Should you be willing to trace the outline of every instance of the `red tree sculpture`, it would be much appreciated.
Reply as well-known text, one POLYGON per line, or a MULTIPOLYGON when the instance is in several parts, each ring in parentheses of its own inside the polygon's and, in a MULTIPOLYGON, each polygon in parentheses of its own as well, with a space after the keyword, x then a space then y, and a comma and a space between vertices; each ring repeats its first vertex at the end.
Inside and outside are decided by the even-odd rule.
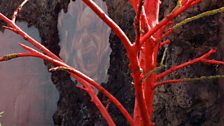
POLYGON ((104 118, 110 126, 116 126, 106 108, 99 99, 94 89, 96 89, 109 98, 109 101, 113 103, 121 112, 130 124, 132 126, 153 126, 152 118, 154 89, 159 86, 171 83, 177 83, 185 81, 217 78, 224 77, 223 75, 219 75, 199 78, 187 78, 161 81, 161 79, 173 72, 190 65, 200 62, 210 64, 215 64, 224 65, 224 61, 218 61, 213 59, 209 59, 210 55, 215 53, 216 49, 211 49, 207 53, 203 54, 199 57, 176 66, 174 66, 163 72, 159 73, 157 72, 166 65, 163 64, 165 55, 163 57, 160 64, 157 61, 158 52, 164 46, 167 50, 167 46, 171 41, 165 38, 179 27, 193 20, 218 13, 224 12, 224 7, 202 13, 193 17, 188 18, 179 23, 173 25, 173 20, 179 15, 189 8, 201 2, 203 0, 178 0, 177 6, 163 20, 159 21, 160 0, 129 0, 136 13, 134 25, 136 34, 135 38, 135 42, 131 42, 119 26, 109 17, 102 10, 93 0, 82 0, 85 4, 91 8, 112 30, 120 39, 124 45, 130 63, 129 66, 133 80, 133 85, 135 89, 135 100, 134 115, 130 115, 120 102, 99 84, 87 76, 63 62, 59 57, 55 55, 45 47, 31 37, 16 25, 16 17, 22 7, 28 0, 24 0, 20 6, 15 10, 11 19, 8 18, 1 13, 0 14, 0 19, 7 23, 7 26, 3 26, 3 28, 10 30, 20 35, 28 42, 34 45, 39 51, 20 43, 19 45, 28 52, 9 54, 0 58, 0 61, 5 61, 16 58, 23 57, 37 57, 47 61, 55 65, 54 69, 53 67, 48 71, 63 70, 69 71, 70 75, 83 85, 78 87, 87 92, 91 98, 91 100, 99 110, 104 118))

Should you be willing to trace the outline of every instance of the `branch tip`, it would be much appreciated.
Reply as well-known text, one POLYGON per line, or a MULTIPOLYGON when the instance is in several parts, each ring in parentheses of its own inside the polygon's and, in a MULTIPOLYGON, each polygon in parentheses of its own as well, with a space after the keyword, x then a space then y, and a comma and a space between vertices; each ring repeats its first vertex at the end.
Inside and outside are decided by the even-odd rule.
POLYGON ((18 14, 21 10, 24 5, 29 1, 27 0, 25 0, 17 7, 12 16, 12 22, 16 23, 15 22, 16 18, 18 14))

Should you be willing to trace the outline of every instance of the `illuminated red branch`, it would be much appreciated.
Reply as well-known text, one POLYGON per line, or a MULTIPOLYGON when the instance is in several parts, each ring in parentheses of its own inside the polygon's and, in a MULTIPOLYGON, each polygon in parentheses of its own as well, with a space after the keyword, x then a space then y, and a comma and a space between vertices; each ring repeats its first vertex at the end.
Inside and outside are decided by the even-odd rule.
POLYGON ((224 61, 213 60, 203 59, 202 62, 209 64, 215 64, 220 65, 224 65, 224 61))
POLYGON ((17 31, 11 27, 6 26, 2 26, 3 29, 6 29, 11 31, 17 33, 17 31))
POLYGON ((140 19, 141 17, 140 21, 141 19, 141 22, 142 25, 140 26, 144 27, 141 29, 145 30, 142 32, 147 32, 151 27, 148 22, 147 17, 145 12, 145 8, 143 6, 142 11, 142 13, 140 19), (144 24, 144 25, 143 26, 143 24, 144 24))
POLYGON ((194 5, 200 2, 202 0, 191 0, 191 1, 184 5, 179 8, 178 8, 174 10, 160 22, 148 32, 141 38, 141 42, 145 42, 148 39, 160 29, 161 27, 166 26, 168 25, 170 21, 171 21, 182 13, 189 8, 194 5))
POLYGON ((133 126, 133 120, 129 113, 127 111, 119 101, 111 94, 99 84, 92 79, 75 69, 61 61, 56 60, 44 54, 37 51, 36 50, 22 44, 20 44, 21 47, 30 52, 38 55, 35 55, 35 57, 38 57, 54 64, 57 66, 63 66, 69 69, 70 74, 76 79, 79 81, 85 81, 89 84, 96 88, 97 89, 109 99, 121 112, 127 120, 131 125, 132 126, 133 126))
MULTIPOLYGON (((91 85, 89 85, 89 83, 83 80, 79 80, 79 82, 86 88, 83 88, 85 92, 86 91, 88 93, 91 98, 91 102, 93 102, 100 112, 104 118, 107 122, 109 126, 116 126, 113 120, 107 110, 107 109, 102 103, 99 99, 91 85)), ((74 75, 73 77, 75 77, 74 75)))
POLYGON ((139 0, 129 0, 130 3, 133 7, 135 11, 136 13, 138 9, 138 4, 139 0))
MULTIPOLYGON (((159 33, 154 36, 150 36, 150 40, 146 40, 148 41, 143 44, 144 43, 140 41, 140 45, 141 49, 139 51, 138 62, 140 62, 140 66, 142 70, 142 72, 140 76, 138 76, 138 79, 134 77, 133 77, 135 81, 134 82, 135 86, 136 98, 135 108, 134 109, 135 125, 140 126, 153 126, 152 118, 153 106, 152 107, 153 99, 152 95, 153 96, 154 92, 151 87, 152 82, 155 82, 153 81, 153 77, 148 78, 143 84, 141 81, 142 76, 145 74, 145 71, 150 71, 155 65, 156 60, 154 60, 157 54, 156 50, 158 45, 156 45, 154 40, 158 37, 159 33)), ((138 1, 138 5, 132 5, 138 7, 138 10, 136 10, 136 14, 138 17, 139 13, 139 8, 142 7, 141 11, 142 11, 139 22, 140 22, 140 27, 136 27, 139 29, 134 29, 139 31, 140 28, 141 37, 146 33, 158 22, 159 2, 159 0, 145 0, 144 7, 143 9, 142 5, 142 1, 138 1)), ((139 44, 139 38, 136 34, 136 43, 138 42, 139 44)), ((132 62, 131 59, 130 62, 132 62)))
POLYGON ((168 36, 173 33, 173 29, 171 28, 168 30, 163 34, 161 34, 163 35, 154 41, 159 42, 160 42, 160 41, 168 36))
POLYGON ((26 50, 30 52, 31 53, 22 53, 7 55, 0 58, 0 61, 4 61, 15 58, 24 57, 37 57, 43 59, 52 63, 58 66, 63 66, 69 69, 71 71, 69 71, 72 76, 80 82, 88 82, 86 83, 90 84, 100 91, 103 94, 108 97, 108 98, 121 112, 131 125, 133 125, 133 120, 129 113, 127 111, 119 101, 105 89, 99 84, 92 79, 88 77, 82 73, 75 69, 60 61, 54 59, 29 47, 20 43, 19 44, 20 46, 26 50))
MULTIPOLYGON (((144 1, 143 9, 144 7, 144 12, 146 16, 146 19, 148 23, 151 26, 149 27, 153 27, 156 24, 158 23, 159 9, 159 2, 161 1, 157 0, 144 0, 143 3, 144 1)), ((133 7, 137 15, 139 7, 140 7, 143 5, 141 4, 140 3, 141 0, 129 0, 129 1, 133 7)))
POLYGON ((14 32, 18 34, 22 37, 27 41, 42 51, 42 52, 55 59, 62 61, 61 59, 54 54, 40 43, 34 39, 21 29, 11 20, 5 16, 1 13, 0 14, 0 19, 1 19, 5 22, 10 26, 10 28, 4 27, 6 28, 13 31, 14 32))
POLYGON ((28 2, 28 0, 24 0, 19 6, 20 7, 16 7, 18 8, 14 11, 12 18, 12 22, 14 22, 15 24, 16 18, 18 14, 21 10, 24 5, 28 2))
MULTIPOLYGON (((138 81, 137 83, 135 79, 134 87, 135 85, 135 89, 136 99, 135 97, 136 102, 135 107, 134 114, 137 115, 140 115, 140 118, 136 118, 136 116, 135 117, 135 125, 141 126, 142 125, 147 126, 145 125, 149 126, 151 125, 150 114, 149 116, 148 111, 144 97, 144 91, 142 90, 142 86, 138 81)), ((135 45, 139 50, 140 48, 140 39, 142 30, 145 30, 141 28, 143 27, 141 26, 145 26, 146 30, 148 30, 147 24, 143 24, 144 22, 146 23, 148 22, 147 17, 145 21, 143 17, 142 19, 142 11, 144 3, 144 0, 139 0, 138 2, 137 11, 136 9, 136 14, 134 22, 135 30, 135 45)), ((130 62, 132 62, 132 60, 137 60, 135 59, 130 59, 130 62)), ((139 75, 138 80, 140 77, 139 75)), ((133 74, 133 71, 132 72, 133 74)))
POLYGON ((14 54, 9 54, 2 57, 0 57, 0 62, 5 61, 6 61, 19 57, 35 57, 35 55, 31 53, 12 53, 14 54))
POLYGON ((138 4, 138 8, 136 14, 134 22, 135 32, 135 36, 136 34, 135 39, 135 43, 138 49, 140 48, 140 41, 141 27, 141 19, 140 18, 142 14, 142 10, 144 2, 143 0, 139 0, 138 4))
MULTIPOLYGON (((140 19, 140 27, 141 25, 140 31, 143 32, 141 36, 142 36, 150 30, 152 26, 148 23, 147 16, 146 16, 144 8, 142 8, 142 13, 140 19)), ((143 43, 144 44, 141 40, 140 42, 141 38, 139 41, 140 44, 139 47, 142 47, 143 43)), ((152 36, 150 37, 151 41, 155 41, 155 38, 152 36)))
MULTIPOLYGON (((143 108, 145 107, 141 107, 145 105, 144 100, 141 85, 139 85, 140 79, 139 73, 135 73, 138 71, 139 71, 139 65, 137 56, 138 48, 136 48, 136 45, 131 46, 129 39, 127 42, 127 38, 125 34, 124 36, 123 30, 122 32, 119 27, 113 22, 110 21, 112 21, 97 5, 91 0, 83 0, 101 19, 102 19, 103 20, 107 23, 118 36, 122 41, 127 51, 128 59, 129 57, 130 64, 129 66, 133 74, 132 75, 134 79, 136 92, 136 96, 139 104, 141 113, 144 114, 148 110, 144 109, 143 108)), ((143 119, 144 124, 150 124, 146 120, 150 119, 148 117, 143 115, 142 117, 143 119)))
POLYGON ((210 56, 212 54, 216 52, 216 50, 212 49, 210 51, 200 57, 194 59, 184 63, 177 66, 174 66, 171 68, 162 73, 158 74, 156 80, 159 80, 164 77, 175 71, 176 71, 184 67, 194 64, 203 60, 210 56))
MULTIPOLYGON (((90 96, 92 100, 103 116, 110 126, 115 126, 115 125, 107 110, 106 109, 98 98, 94 91, 90 85, 84 81, 84 79, 78 77, 77 79, 77 74, 72 73, 73 77, 75 77, 85 88, 87 92, 90 96)), ((27 56, 36 57, 43 59, 52 63, 56 65, 68 67, 68 68, 73 69, 73 68, 65 64, 64 63, 57 60, 53 59, 50 57, 31 48, 20 43, 19 44, 20 46, 31 53, 28 53, 33 55, 8 55, 8 56, 6 55, 5 57, 16 58, 20 57, 19 56, 23 57, 27 56)), ((76 72, 79 72, 77 71, 73 70, 76 72)), ((5 59, 4 57, 2 58, 5 59)))
POLYGON ((190 0, 194 2, 191 2, 191 6, 193 6, 197 4, 203 0, 190 0))
POLYGON ((150 26, 153 27, 157 24, 158 24, 159 16, 159 12, 160 6, 159 8, 160 4, 160 0, 143 0, 145 1, 144 3, 144 7, 147 19, 150 26))
MULTIPOLYGON (((93 103, 94 103, 101 113, 102 115, 108 123, 109 126, 115 126, 115 124, 108 112, 101 102, 98 98, 93 88, 85 81, 83 79, 77 78, 77 75, 74 75, 77 80, 85 87, 85 91, 89 94, 91 98, 93 103)), ((54 64, 63 66, 68 67, 62 63, 61 62, 51 58, 31 48, 20 43, 19 43, 22 48, 29 51, 29 53, 19 53, 9 54, 2 57, 0 57, 0 61, 5 61, 10 60, 15 58, 28 57, 37 57, 43 59, 44 59, 50 62, 50 61, 46 59, 50 59, 54 64)))
POLYGON ((159 82, 158 81, 154 87, 155 88, 163 85, 172 83, 172 84, 184 82, 195 81, 199 81, 208 80, 215 79, 224 78, 224 75, 215 75, 211 76, 204 76, 192 78, 183 78, 179 79, 167 80, 159 82))
MULTIPOLYGON (((187 18, 180 22, 176 24, 167 30, 161 37, 157 38, 156 42, 157 40, 158 42, 165 38, 172 33, 174 33, 172 32, 181 26, 186 24, 192 21, 208 16, 213 15, 215 14, 224 12, 224 7, 223 7, 216 9, 207 11, 191 17, 187 18)), ((160 30, 164 31, 166 27, 162 26, 164 27, 160 28, 160 30)), ((171 22, 168 24, 166 25, 172 24, 172 22, 171 22)))
POLYGON ((132 50, 132 45, 129 39, 120 27, 105 13, 93 0, 83 0, 83 2, 87 5, 102 19, 114 32, 120 39, 124 45, 127 51, 127 52, 131 52, 132 50))
MULTIPOLYGON (((156 44, 157 43, 161 41, 163 41, 161 40, 165 38, 174 32, 172 31, 175 29, 171 28, 168 30, 163 34, 159 37, 153 40, 153 42, 154 40, 156 44)), ((161 27, 160 31, 164 31, 167 26, 162 28, 161 27)), ((170 22, 166 25, 170 25, 173 23, 171 22, 170 22)), ((143 43, 145 43, 141 41, 140 45, 141 47, 143 43)), ((151 39, 153 39, 152 35, 150 38, 151 39)))
POLYGON ((171 42, 168 38, 168 40, 163 41, 165 42, 160 42, 160 46, 159 44, 160 47, 158 48, 164 47, 162 46, 167 45, 171 43, 171 42))

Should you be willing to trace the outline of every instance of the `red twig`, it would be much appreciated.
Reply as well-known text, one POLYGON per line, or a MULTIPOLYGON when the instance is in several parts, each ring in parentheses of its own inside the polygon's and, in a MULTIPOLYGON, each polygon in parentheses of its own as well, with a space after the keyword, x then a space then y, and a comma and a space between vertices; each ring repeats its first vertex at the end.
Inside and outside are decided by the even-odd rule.
POLYGON ((173 33, 173 29, 172 28, 168 30, 162 35, 162 36, 155 40, 156 42, 160 42, 161 40, 165 38, 169 35, 173 33))
POLYGON ((161 42, 159 46, 160 46, 160 48, 164 46, 165 45, 167 45, 171 43, 172 42, 168 39, 168 40, 163 41, 165 42, 161 42))
MULTIPOLYGON (((149 126, 151 124, 150 117, 148 113, 147 107, 144 98, 144 93, 142 89, 142 85, 137 82, 135 84, 135 91, 137 103, 135 109, 135 114, 139 115, 141 116, 140 120, 134 119, 138 122, 135 122, 135 125, 141 125, 140 122, 145 126, 149 126), (142 123, 141 121, 142 119, 142 123)), ((135 19, 134 23, 135 29, 135 35, 136 33, 135 40, 135 44, 138 50, 140 49, 140 41, 142 25, 146 25, 148 24, 142 24, 143 22, 141 20, 142 11, 144 3, 144 0, 139 0, 138 3, 135 19)), ((146 19, 145 23, 148 21, 146 19)), ((143 18, 142 20, 144 20, 143 18)))
POLYGON ((144 2, 143 0, 139 0, 138 4, 138 8, 135 18, 134 22, 136 38, 135 39, 135 43, 138 49, 140 48, 140 41, 141 27, 141 22, 140 18, 142 13, 142 10, 144 2))
POLYGON ((0 62, 5 61, 6 61, 19 57, 30 57, 30 56, 34 57, 35 55, 31 53, 12 53, 14 54, 9 54, 2 57, 0 57, 0 62))
POLYGON ((175 18, 189 8, 194 5, 200 2, 202 0, 192 0, 190 1, 186 4, 182 6, 179 8, 178 8, 173 11, 167 16, 158 24, 154 27, 141 38, 141 42, 144 42, 148 39, 162 27, 165 25, 166 25, 175 18))
POLYGON ((21 10, 24 5, 28 2, 28 0, 24 0, 17 8, 14 12, 12 18, 12 22, 14 22, 15 24, 16 18, 18 14, 21 10))
POLYGON ((209 64, 215 64, 220 65, 224 65, 224 61, 213 60, 203 59, 202 62, 209 64))
MULTIPOLYGON (((37 51, 36 50, 29 47, 23 44, 19 43, 20 46, 26 50, 30 52, 28 53, 21 53, 9 54, 2 57, 0 57, 0 61, 5 61, 10 60, 15 58, 28 57, 37 57, 48 61, 53 63, 57 65, 68 67, 71 67, 57 60, 53 59, 52 58, 37 51)), ((86 87, 85 90, 90 95, 93 100, 92 100, 101 113, 102 115, 106 120, 110 126, 115 126, 115 124, 110 115, 106 109, 98 98, 93 89, 84 79, 80 80, 81 79, 77 78, 77 75, 75 75, 76 77, 83 86, 86 87)))
POLYGON ((115 124, 110 115, 106 109, 98 98, 92 87, 88 84, 95 82, 93 80, 87 77, 83 74, 73 68, 62 62, 54 59, 44 54, 37 51, 36 50, 29 47, 23 44, 19 43, 20 46, 31 53, 32 53, 36 56, 34 57, 38 57, 54 64, 58 66, 62 66, 67 67, 72 70, 70 71, 69 71, 73 77, 77 79, 85 88, 85 89, 90 96, 92 100, 92 101, 96 106, 98 108, 102 115, 108 123, 108 125, 113 126, 115 126, 115 124), (89 80, 86 80, 87 79, 89 80))
POLYGON ((151 27, 147 19, 147 17, 145 12, 145 8, 142 8, 141 23, 142 21, 141 25, 142 23, 141 27, 144 27, 141 29, 145 30, 142 32, 148 32, 148 31, 152 26, 151 27))
POLYGON ((131 125, 133 124, 133 120, 129 113, 127 111, 119 101, 105 89, 99 84, 92 79, 75 69, 60 61, 54 59, 35 50, 22 44, 20 44, 24 49, 38 54, 39 58, 41 58, 54 64, 58 66, 64 66, 70 69, 72 71, 69 71, 73 77, 74 77, 79 81, 83 80, 87 82, 93 86, 97 89, 103 94, 108 97, 108 98, 121 112, 131 125))
POLYGON ((162 78, 175 71, 182 68, 196 63, 205 59, 211 55, 212 54, 216 52, 216 50, 212 49, 210 51, 200 57, 194 59, 184 63, 177 66, 174 66, 171 68, 162 73, 158 74, 156 80, 160 80, 162 78))
POLYGON ((194 81, 199 81, 215 79, 224 78, 224 75, 214 75, 212 76, 205 76, 190 78, 183 78, 179 79, 167 80, 161 82, 157 82, 155 86, 153 87, 155 88, 166 84, 175 83, 185 82, 194 81))
POLYGON ((102 103, 99 99, 94 90, 89 83, 83 80, 78 81, 85 87, 85 88, 84 92, 85 91, 90 95, 91 99, 91 100, 95 105, 101 113, 104 118, 107 122, 109 126, 116 126, 113 120, 107 110, 107 109, 102 103))
POLYGON ((97 89, 103 94, 108 97, 109 100, 116 106, 117 106, 117 107, 130 123, 131 124, 133 124, 133 120, 129 113, 127 111, 120 102, 105 89, 99 84, 92 79, 75 69, 60 61, 54 59, 37 51, 36 50, 22 44, 19 45, 26 50, 35 54, 38 54, 33 56, 38 57, 45 60, 50 62, 58 66, 64 66, 68 68, 73 71, 69 71, 73 77, 74 77, 79 81, 83 81, 83 80, 87 82, 92 85, 97 89))
POLYGON ((1 13, 0 14, 0 19, 1 19, 7 23, 11 28, 6 28, 10 30, 11 30, 16 33, 20 35, 22 37, 27 41, 29 42, 36 47, 49 56, 60 61, 62 61, 61 59, 54 54, 40 43, 34 39, 21 29, 14 23, 16 22, 14 22, 5 16, 1 13))
POLYGON ((17 33, 17 31, 11 27, 6 26, 2 26, 3 29, 7 29, 16 33, 17 33))
POLYGON ((114 32, 120 39, 124 45, 127 51, 127 52, 131 52, 132 50, 132 45, 129 39, 120 27, 108 16, 107 15, 93 0, 83 0, 83 2, 87 5, 102 19, 114 32))
POLYGON ((84 91, 87 91, 87 89, 81 85, 77 85, 76 87, 84 91))

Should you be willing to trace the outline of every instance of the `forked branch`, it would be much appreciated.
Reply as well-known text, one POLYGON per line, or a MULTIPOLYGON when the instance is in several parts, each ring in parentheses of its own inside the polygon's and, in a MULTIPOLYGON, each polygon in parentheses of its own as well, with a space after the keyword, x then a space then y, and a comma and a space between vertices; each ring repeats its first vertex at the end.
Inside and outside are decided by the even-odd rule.
POLYGON ((190 0, 189 2, 182 6, 173 10, 173 11, 160 22, 148 32, 141 38, 141 43, 143 43, 148 39, 154 34, 161 28, 169 24, 170 20, 171 21, 182 13, 189 8, 194 5, 200 2, 202 0, 190 0))

